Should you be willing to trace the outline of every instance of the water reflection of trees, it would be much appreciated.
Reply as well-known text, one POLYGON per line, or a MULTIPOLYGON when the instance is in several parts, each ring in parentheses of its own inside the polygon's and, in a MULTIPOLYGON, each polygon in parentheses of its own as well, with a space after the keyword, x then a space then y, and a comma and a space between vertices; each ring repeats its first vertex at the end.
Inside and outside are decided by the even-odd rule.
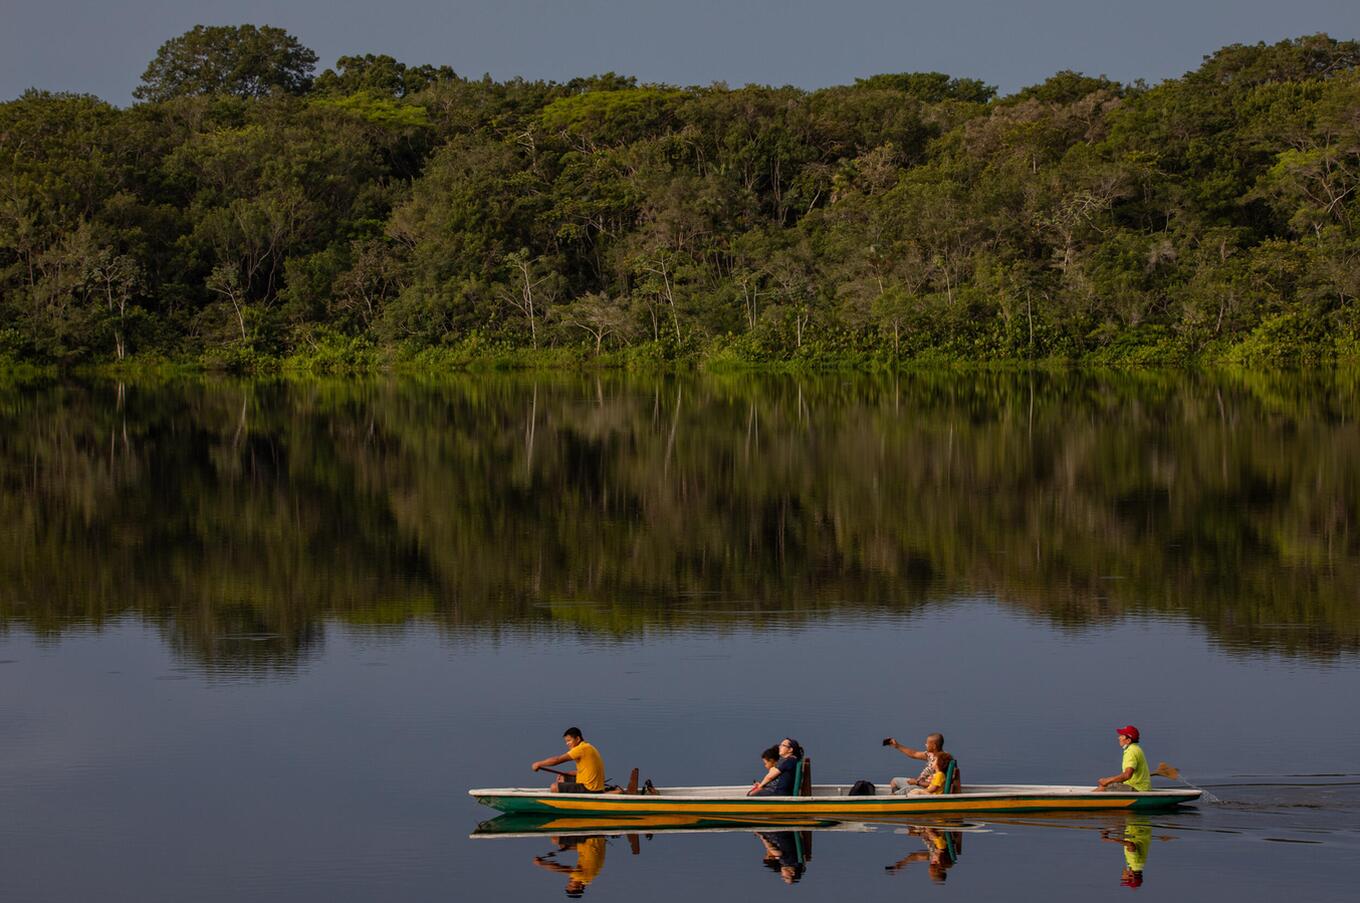
POLYGON ((458 628, 546 622, 626 635, 641 630, 806 618, 844 611, 903 611, 958 594, 986 594, 1069 626, 1145 611, 1186 614, 1227 646, 1319 655, 1359 647, 1360 394, 1354 377, 1024 374, 815 379, 728 377, 673 379, 478 377, 436 381, 241 382, 206 380, 161 385, 61 384, 0 391, 0 623, 47 633, 130 615, 161 626, 176 645, 211 667, 285 666, 319 638, 322 619, 393 625, 418 617, 458 628))

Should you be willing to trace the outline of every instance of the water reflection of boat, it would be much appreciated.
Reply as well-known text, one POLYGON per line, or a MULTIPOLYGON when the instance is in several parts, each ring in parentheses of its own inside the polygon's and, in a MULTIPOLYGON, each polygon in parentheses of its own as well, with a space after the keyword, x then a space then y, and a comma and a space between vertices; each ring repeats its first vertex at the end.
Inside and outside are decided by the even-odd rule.
POLYGON ((801 817, 867 821, 909 817, 927 813, 1018 812, 1052 810, 1109 810, 1142 811, 1170 808, 1200 799, 1200 789, 1167 789, 1138 792, 1093 792, 1089 786, 1049 785, 970 785, 964 793, 912 797, 892 795, 883 790, 874 795, 849 796, 850 785, 817 785, 806 796, 746 796, 747 787, 686 787, 658 788, 658 795, 549 793, 542 788, 490 788, 469 790, 469 794, 483 804, 510 814, 528 813, 609 817, 679 815, 760 820, 772 817, 801 817))
MULTIPOLYGON (((605 818, 529 815, 503 815, 479 825, 472 838, 549 838, 554 846, 550 852, 533 857, 535 866, 566 876, 568 896, 580 896, 602 871, 607 846, 623 837, 634 855, 641 854, 641 839, 660 834, 750 834, 760 843, 761 863, 789 885, 800 881, 810 864, 814 832, 892 832, 915 839, 920 845, 885 867, 890 874, 921 873, 935 883, 944 883, 961 858, 966 834, 992 834, 995 826, 1023 826, 1041 829, 1082 831, 1124 848, 1120 883, 1130 888, 1142 885, 1154 825, 1141 813, 1093 812, 1062 815, 1051 813, 1015 818, 1004 815, 979 822, 946 815, 910 821, 898 819, 864 822, 798 818, 775 818, 748 822, 738 819, 668 815, 605 818)), ((1172 840, 1164 834, 1156 839, 1172 840)))
POLYGON ((954 865, 962 846, 962 833, 980 828, 977 824, 953 820, 932 824, 910 825, 899 822, 871 824, 823 819, 775 818, 753 822, 730 819, 664 815, 609 819, 524 815, 503 815, 479 825, 471 838, 547 838, 554 846, 549 852, 532 857, 536 867, 565 876, 567 896, 580 897, 603 869, 609 843, 624 837, 634 856, 642 852, 641 838, 662 834, 751 834, 760 844, 761 864, 790 886, 802 880, 812 858, 813 834, 819 831, 864 833, 887 829, 921 838, 926 851, 909 854, 888 869, 897 872, 912 862, 925 861, 932 880, 943 881, 945 872, 954 865))
POLYGON ((495 837, 501 838, 552 835, 567 836, 682 833, 719 833, 725 831, 749 833, 763 829, 808 831, 813 830, 863 831, 872 830, 868 825, 828 819, 799 817, 773 818, 754 820, 746 818, 700 817, 689 815, 654 815, 607 818, 549 816, 529 814, 506 814, 481 823, 469 837, 476 839, 495 837))
POLYGON ((822 819, 777 818, 754 823, 730 819, 662 815, 617 819, 568 818, 527 815, 503 815, 479 825, 471 838, 548 838, 554 849, 532 858, 536 867, 566 876, 566 894, 579 898, 603 870, 608 843, 612 838, 625 837, 633 855, 641 853, 640 837, 652 838, 656 834, 750 833, 760 842, 762 853, 761 863, 790 885, 801 879, 812 856, 812 836, 814 831, 872 831, 873 826, 822 819), (575 862, 563 859, 575 853, 575 862))

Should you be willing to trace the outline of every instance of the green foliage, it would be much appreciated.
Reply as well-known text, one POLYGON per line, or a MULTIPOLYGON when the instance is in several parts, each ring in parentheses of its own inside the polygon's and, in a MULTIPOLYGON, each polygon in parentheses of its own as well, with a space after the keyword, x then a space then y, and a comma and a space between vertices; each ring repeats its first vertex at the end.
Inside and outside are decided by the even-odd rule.
POLYGON ((1320 36, 1219 50, 1196 71, 1148 89, 1066 71, 1004 99, 979 81, 936 73, 889 73, 826 89, 645 86, 612 73, 560 83, 461 79, 445 67, 409 66, 384 55, 344 56, 306 92, 314 57, 278 28, 197 28, 162 47, 137 106, 122 111, 91 97, 32 92, 0 107, 0 309, 12 358, 68 366, 153 353, 246 369, 284 359, 348 367, 414 360, 422 349, 449 361, 577 358, 608 366, 707 360, 714 366, 905 366, 913 362, 1070 359, 1109 362, 1232 360, 1279 363, 1335 359, 1351 335, 1360 290, 1360 45, 1320 36), (334 336, 362 343, 373 355, 332 348, 334 336), (1301 332, 1295 314, 1322 332, 1301 332))
POLYGON ((365 54, 361 56, 340 56, 334 69, 328 69, 315 79, 313 90, 318 93, 342 95, 367 94, 389 98, 400 98, 419 92, 439 83, 452 81, 458 77, 449 66, 434 67, 430 65, 408 66, 387 55, 365 54))
POLYGON ((1072 104, 1097 91, 1105 91, 1116 95, 1123 93, 1123 85, 1104 77, 1092 77, 1070 70, 1062 70, 1039 84, 1027 87, 1006 98, 1006 103, 1015 103, 1030 99, 1049 104, 1072 104))
POLYGON ((247 25, 237 26, 199 26, 162 44, 142 76, 142 84, 132 92, 140 100, 159 102, 182 96, 224 94, 247 98, 263 97, 275 92, 301 94, 309 88, 317 55, 279 27, 247 25))
POLYGON ((474 372, 567 369, 579 369, 584 359, 579 349, 566 347, 546 349, 533 349, 490 338, 483 333, 474 331, 455 342, 437 347, 423 347, 411 351, 397 362, 397 370, 411 369, 420 372, 474 372))
POLYGON ((1229 349, 1223 356, 1226 362, 1246 366, 1292 367, 1319 363, 1331 355, 1325 324, 1313 312, 1292 310, 1268 317, 1248 335, 1229 349))
POLYGON ((376 351, 371 341, 364 337, 349 336, 322 329, 305 337, 298 350, 282 360, 281 365, 284 370, 323 374, 362 372, 373 369, 377 361, 376 351))
POLYGON ((388 128, 426 128, 432 125, 425 108, 417 105, 403 104, 393 99, 364 89, 356 93, 334 97, 322 97, 312 101, 317 108, 334 110, 358 117, 366 122, 388 128))
POLYGON ((243 342, 211 348, 203 352, 199 358, 200 365, 207 370, 240 375, 263 375, 277 372, 280 368, 280 362, 277 357, 243 342))
POLYGON ((595 90, 564 97, 554 101, 544 108, 539 117, 544 129, 562 132, 578 140, 594 145, 607 145, 633 142, 654 135, 667 127, 683 93, 673 89, 647 87, 618 90, 595 90))
POLYGON ((871 89, 888 89, 904 93, 922 102, 934 104, 950 100, 955 100, 973 103, 986 103, 996 97, 996 88, 975 79, 968 78, 958 79, 941 72, 916 72, 910 73, 880 74, 855 80, 855 87, 871 89))

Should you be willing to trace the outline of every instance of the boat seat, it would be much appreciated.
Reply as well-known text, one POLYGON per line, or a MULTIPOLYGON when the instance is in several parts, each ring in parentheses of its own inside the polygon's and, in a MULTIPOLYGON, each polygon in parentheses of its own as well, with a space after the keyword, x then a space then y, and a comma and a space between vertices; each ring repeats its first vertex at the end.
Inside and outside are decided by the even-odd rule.
POLYGON ((951 756, 947 769, 942 793, 955 793, 962 792, 958 778, 956 760, 951 756))
POLYGON ((810 758, 805 757, 799 760, 795 773, 795 796, 813 796, 810 758))

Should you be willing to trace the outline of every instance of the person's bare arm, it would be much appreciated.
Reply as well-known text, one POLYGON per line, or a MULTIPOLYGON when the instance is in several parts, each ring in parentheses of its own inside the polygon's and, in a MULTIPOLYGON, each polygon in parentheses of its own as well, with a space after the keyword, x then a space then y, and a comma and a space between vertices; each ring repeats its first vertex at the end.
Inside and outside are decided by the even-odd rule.
POLYGON ((537 771, 545 767, 550 767, 566 763, 571 761, 571 756, 564 754, 558 756, 536 761, 531 766, 532 771, 537 771))
MULTIPOLYGON (((893 738, 888 738, 888 745, 904 755, 914 759, 923 760, 928 759, 928 754, 924 751, 918 750, 901 745, 893 738)), ((908 777, 906 780, 908 784, 916 786, 924 786, 921 781, 917 778, 908 777)))
POLYGON ((1128 767, 1118 775, 1106 777, 1098 779, 1096 790, 1102 790, 1109 784, 1125 782, 1131 778, 1134 771, 1134 767, 1128 767))
POLYGON ((902 745, 898 743, 893 738, 889 738, 889 745, 901 753, 911 758, 922 760, 927 759, 927 753, 924 751, 916 750, 902 745))
POLYGON ((751 789, 747 794, 748 796, 754 794, 780 775, 780 769, 772 766, 762 779, 754 783, 751 789))

